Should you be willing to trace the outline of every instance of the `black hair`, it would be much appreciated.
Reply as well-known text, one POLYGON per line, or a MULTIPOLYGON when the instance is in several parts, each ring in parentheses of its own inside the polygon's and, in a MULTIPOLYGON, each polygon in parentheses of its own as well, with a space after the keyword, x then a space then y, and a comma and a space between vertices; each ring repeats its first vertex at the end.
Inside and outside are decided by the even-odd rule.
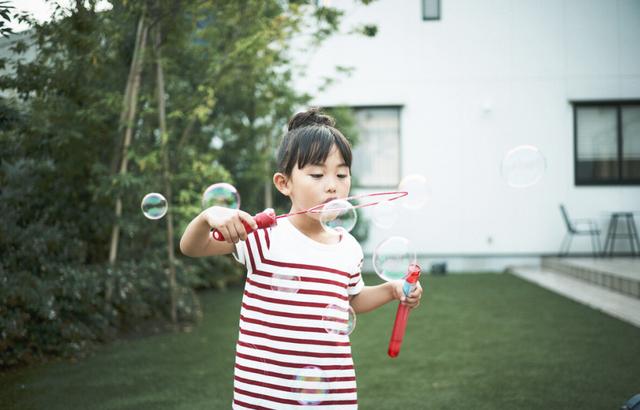
POLYGON ((334 144, 341 154, 346 165, 351 169, 352 155, 350 143, 335 126, 335 121, 332 117, 321 112, 320 108, 314 107, 306 111, 298 113, 291 118, 288 124, 288 131, 284 136, 277 151, 277 161, 278 171, 289 177, 295 165, 300 169, 309 164, 321 164, 325 162, 334 144))

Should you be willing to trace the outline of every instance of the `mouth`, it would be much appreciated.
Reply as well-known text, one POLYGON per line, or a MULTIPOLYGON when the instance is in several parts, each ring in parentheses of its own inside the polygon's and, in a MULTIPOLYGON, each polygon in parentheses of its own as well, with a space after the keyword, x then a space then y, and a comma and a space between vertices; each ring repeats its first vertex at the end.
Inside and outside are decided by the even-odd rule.
POLYGON ((331 201, 338 199, 337 197, 331 197, 333 198, 327 198, 324 202, 323 200, 322 204, 325 204, 331 201))

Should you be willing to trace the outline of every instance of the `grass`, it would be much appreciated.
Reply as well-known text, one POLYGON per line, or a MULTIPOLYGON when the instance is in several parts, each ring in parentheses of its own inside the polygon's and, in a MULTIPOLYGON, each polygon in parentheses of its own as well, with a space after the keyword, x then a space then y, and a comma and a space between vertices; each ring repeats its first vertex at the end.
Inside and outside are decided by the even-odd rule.
MULTIPOLYGON (((358 316, 357 327, 351 338, 358 379, 359 404, 361 409, 437 409, 460 408, 486 409, 509 408, 531 409, 550 408, 572 408, 591 409, 618 408, 629 398, 640 391, 640 329, 568 300, 508 274, 461 274, 442 277, 425 276, 422 281, 426 291, 421 307, 412 312, 401 354, 397 359, 387 358, 386 350, 396 304, 390 304, 372 313, 358 316)), ((189 333, 156 335, 134 340, 122 340, 100 349, 95 355, 76 363, 58 362, 0 374, 0 408, 41 409, 229 409, 232 396, 232 376, 241 290, 233 289, 226 292, 208 292, 202 295, 205 317, 202 324, 189 333)), ((369 283, 377 282, 373 276, 367 276, 369 283)))

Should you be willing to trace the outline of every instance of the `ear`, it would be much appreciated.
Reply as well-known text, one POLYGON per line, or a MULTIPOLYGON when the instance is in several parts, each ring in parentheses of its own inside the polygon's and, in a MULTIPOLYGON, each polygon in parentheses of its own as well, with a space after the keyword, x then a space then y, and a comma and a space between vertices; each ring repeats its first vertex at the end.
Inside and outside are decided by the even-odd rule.
POLYGON ((289 196, 290 193, 289 180, 284 174, 278 172, 274 174, 273 178, 273 182, 275 186, 278 190, 280 192, 285 196, 289 196))

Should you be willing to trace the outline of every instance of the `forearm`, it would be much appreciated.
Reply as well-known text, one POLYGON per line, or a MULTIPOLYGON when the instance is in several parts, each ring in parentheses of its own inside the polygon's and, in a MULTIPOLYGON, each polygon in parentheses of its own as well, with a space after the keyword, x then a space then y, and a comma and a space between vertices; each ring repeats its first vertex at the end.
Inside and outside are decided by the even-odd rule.
POLYGON ((189 223, 182 236, 180 242, 180 248, 182 253, 188 256, 200 256, 204 251, 206 247, 210 228, 204 219, 201 214, 200 214, 189 223))
POLYGON ((356 313, 365 313, 375 309, 395 299, 392 286, 390 282, 387 282, 382 284, 374 286, 365 286, 360 293, 359 293, 350 300, 350 304, 356 313))

